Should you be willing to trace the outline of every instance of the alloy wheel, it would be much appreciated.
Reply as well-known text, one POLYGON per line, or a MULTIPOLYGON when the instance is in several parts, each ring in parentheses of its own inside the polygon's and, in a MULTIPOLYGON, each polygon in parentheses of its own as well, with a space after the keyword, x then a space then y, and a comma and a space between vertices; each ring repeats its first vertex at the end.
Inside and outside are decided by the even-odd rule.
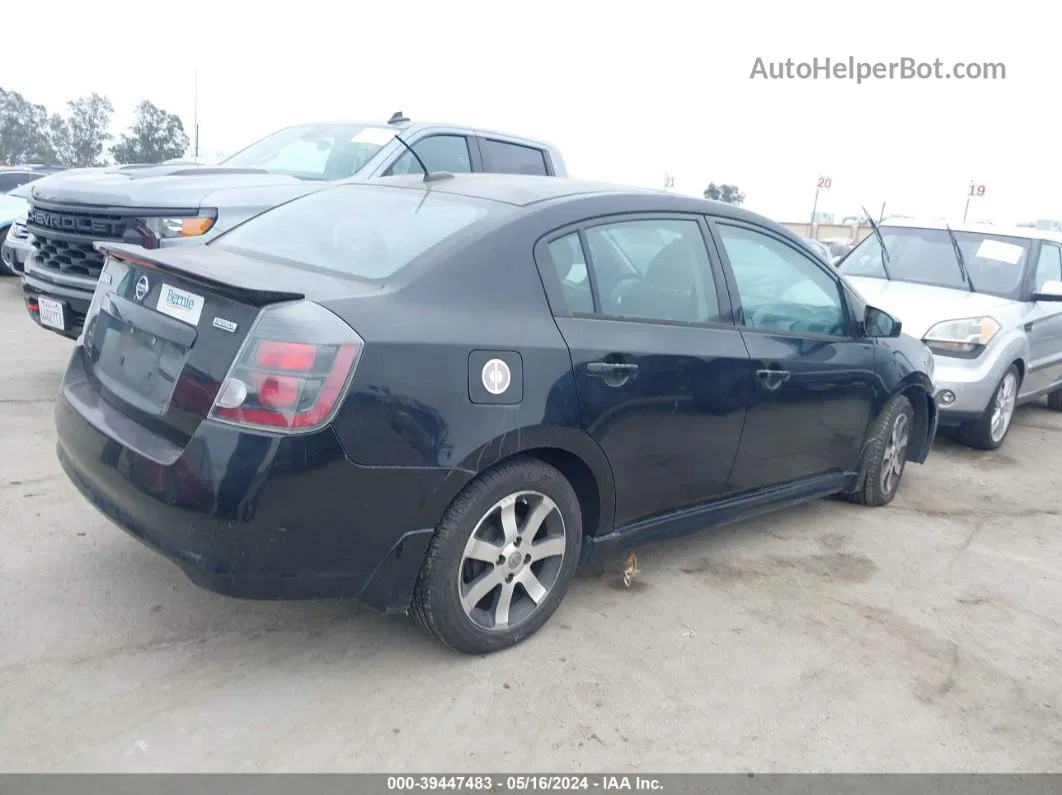
POLYGON ((465 614, 478 628, 494 631, 505 631, 523 623, 543 605, 560 575, 566 547, 566 530, 563 517, 555 502, 539 491, 521 491, 509 495, 495 503, 482 517, 466 543, 458 571, 458 595, 465 614))
POLYGON ((1015 409, 1017 392, 1017 376, 1012 372, 1008 372, 1004 377, 997 392, 993 403, 990 430, 992 441, 998 443, 1002 440, 1008 429, 1015 409))
POLYGON ((909 420, 907 414, 899 413, 894 420, 884 452, 880 475, 882 492, 887 495, 891 494, 897 486, 903 471, 906 459, 906 450, 909 438, 909 420))

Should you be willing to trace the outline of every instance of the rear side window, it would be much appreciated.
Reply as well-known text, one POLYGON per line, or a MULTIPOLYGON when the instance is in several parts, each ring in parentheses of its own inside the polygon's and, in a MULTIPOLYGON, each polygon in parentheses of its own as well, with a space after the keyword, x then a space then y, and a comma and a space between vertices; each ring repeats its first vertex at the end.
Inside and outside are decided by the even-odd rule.
POLYGON ((487 172, 499 173, 548 175, 544 154, 540 149, 509 143, 488 139, 482 139, 481 146, 487 172))
POLYGON ((594 309, 593 295, 581 242, 577 233, 572 233, 549 243, 550 256, 560 282, 563 296, 568 309, 576 313, 593 313, 594 309))
POLYGON ((282 205, 255 217, 209 243, 236 252, 296 266, 322 270, 367 280, 384 280, 439 243, 482 220, 506 212, 506 205, 438 192, 363 185, 346 185, 316 192, 282 205))

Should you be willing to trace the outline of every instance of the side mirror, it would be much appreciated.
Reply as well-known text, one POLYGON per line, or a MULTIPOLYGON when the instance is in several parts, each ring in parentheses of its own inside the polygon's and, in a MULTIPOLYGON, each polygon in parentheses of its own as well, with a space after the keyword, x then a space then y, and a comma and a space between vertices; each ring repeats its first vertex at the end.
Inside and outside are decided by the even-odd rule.
POLYGON ((867 337, 884 338, 894 338, 900 336, 902 328, 901 322, 883 310, 867 305, 864 315, 864 328, 867 337))
POLYGON ((1062 282, 1051 280, 1044 283, 1032 296, 1032 301, 1045 301, 1062 302, 1062 282))

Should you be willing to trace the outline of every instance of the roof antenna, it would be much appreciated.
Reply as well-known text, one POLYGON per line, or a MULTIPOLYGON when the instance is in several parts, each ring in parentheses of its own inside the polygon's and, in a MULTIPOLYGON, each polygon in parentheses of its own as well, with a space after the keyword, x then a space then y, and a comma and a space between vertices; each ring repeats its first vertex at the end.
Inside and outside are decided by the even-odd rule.
POLYGON ((429 182, 452 178, 454 174, 444 171, 430 172, 425 163, 409 144, 396 134, 394 138, 400 142, 412 155, 421 167, 424 172, 424 182, 429 182))
POLYGON ((391 117, 388 122, 388 124, 397 124, 411 121, 400 111, 396 111, 391 117))

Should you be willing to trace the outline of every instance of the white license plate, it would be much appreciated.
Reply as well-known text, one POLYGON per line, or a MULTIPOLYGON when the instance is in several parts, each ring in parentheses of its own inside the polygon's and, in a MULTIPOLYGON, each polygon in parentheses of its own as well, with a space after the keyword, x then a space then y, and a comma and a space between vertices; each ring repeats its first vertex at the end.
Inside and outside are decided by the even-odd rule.
POLYGON ((59 330, 65 330, 65 320, 62 302, 44 298, 38 298, 39 316, 42 325, 59 330))
POLYGON ((172 286, 164 283, 162 286, 156 308, 160 312, 188 323, 194 327, 198 324, 204 303, 203 297, 172 286))

